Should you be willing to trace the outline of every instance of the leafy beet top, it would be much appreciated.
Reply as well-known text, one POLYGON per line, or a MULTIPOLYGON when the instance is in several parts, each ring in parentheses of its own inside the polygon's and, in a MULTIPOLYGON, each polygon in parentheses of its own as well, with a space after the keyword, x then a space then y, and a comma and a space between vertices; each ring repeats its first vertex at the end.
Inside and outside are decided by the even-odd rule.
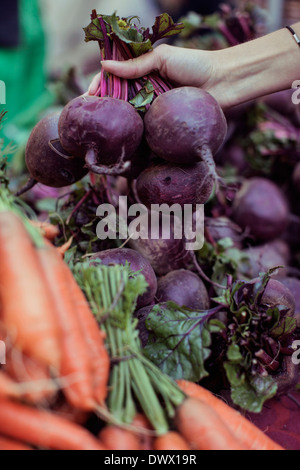
MULTIPOLYGON (((179 33, 183 30, 184 26, 182 23, 175 23, 170 16, 166 13, 159 15, 156 19, 151 32, 149 28, 140 27, 138 17, 121 18, 115 14, 109 16, 100 14, 100 16, 94 9, 91 15, 91 23, 84 29, 86 42, 95 41, 99 43, 101 59, 128 60, 144 54, 153 49, 153 45, 159 40, 170 37, 179 33)), ((163 80, 158 73, 154 72, 145 77, 134 80, 129 80, 121 79, 110 74, 102 72, 99 88, 95 96, 110 96, 128 101, 139 111, 145 111, 156 97, 162 93, 171 89, 172 85, 163 80)))
POLYGON ((297 324, 294 314, 295 305, 293 296, 289 290, 278 281, 271 279, 272 270, 249 282, 239 281, 232 284, 230 278, 222 296, 215 299, 217 306, 209 310, 193 310, 178 306, 172 302, 157 304, 148 313, 145 322, 150 335, 145 350, 147 354, 164 372, 177 379, 200 381, 209 376, 209 371, 213 369, 215 375, 217 369, 219 377, 225 377, 226 381, 222 386, 230 388, 232 401, 238 406, 252 412, 259 413, 264 403, 282 390, 294 386, 296 375, 291 367, 287 367, 287 362, 291 363, 292 345, 297 324))

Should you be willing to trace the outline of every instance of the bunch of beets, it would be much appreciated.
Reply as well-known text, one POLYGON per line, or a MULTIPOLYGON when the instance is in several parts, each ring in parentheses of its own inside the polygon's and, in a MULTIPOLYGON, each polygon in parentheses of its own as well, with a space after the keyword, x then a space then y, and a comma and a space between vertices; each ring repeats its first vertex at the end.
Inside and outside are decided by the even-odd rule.
MULTIPOLYGON (((26 164, 31 177, 28 187, 38 183, 57 188, 71 185, 90 175, 100 175, 107 179, 123 177, 134 187, 135 200, 144 204, 151 211, 152 204, 189 205, 206 204, 205 247, 199 252, 185 250, 185 240, 172 237, 166 240, 144 239, 132 240, 129 248, 115 248, 95 253, 94 257, 106 264, 131 264, 132 271, 142 271, 149 286, 148 291, 138 300, 138 315, 142 341, 147 344, 149 332, 145 324, 154 304, 162 306, 162 312, 169 301, 189 311, 206 312, 205 318, 214 318, 225 326, 213 338, 212 354, 206 363, 207 369, 216 372, 220 362, 227 363, 226 372, 233 391, 237 381, 247 376, 247 387, 256 387, 254 377, 276 377, 278 389, 285 391, 297 383, 297 369, 291 366, 292 344, 300 325, 297 315, 297 299, 300 281, 290 274, 298 270, 289 268, 289 240, 285 237, 292 221, 298 230, 299 220, 297 214, 292 219, 288 197, 275 181, 253 166, 257 149, 257 129, 253 123, 253 117, 266 121, 266 108, 240 108, 225 115, 218 103, 208 92, 195 87, 175 87, 155 72, 139 79, 125 80, 102 71, 95 97, 85 94, 72 99, 61 112, 53 113, 42 119, 33 130, 26 147, 26 164), (240 125, 246 115, 252 125, 240 125), (248 145, 244 148, 238 140, 240 134, 248 145), (279 266, 287 268, 276 271, 279 266)), ((127 60, 151 51, 158 40, 172 38, 184 29, 183 23, 175 24, 168 14, 158 16, 151 31, 136 25, 134 18, 100 15, 93 10, 90 23, 85 29, 86 41, 98 41, 102 59, 127 60)), ((259 132, 274 143, 283 129, 291 144, 295 134, 287 133, 286 118, 272 107, 267 109, 272 118, 271 127, 260 125, 259 132)), ((292 182, 296 188, 300 178, 295 169, 292 182)), ((209 384, 218 393, 223 384, 209 384)))

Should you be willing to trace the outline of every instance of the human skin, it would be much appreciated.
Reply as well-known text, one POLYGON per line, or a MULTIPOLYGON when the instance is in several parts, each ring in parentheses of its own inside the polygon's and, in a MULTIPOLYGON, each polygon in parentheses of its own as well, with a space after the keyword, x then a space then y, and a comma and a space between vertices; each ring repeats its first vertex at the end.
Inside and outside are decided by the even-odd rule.
MULTIPOLYGON (((201 88, 211 93, 225 110, 232 107, 284 89, 291 88, 294 81, 300 80, 300 49, 288 28, 283 28, 274 32, 239 45, 216 51, 211 51, 181 48, 163 44, 138 58, 126 61, 102 61, 103 69, 120 77, 131 79, 141 77, 156 69, 162 77, 172 82, 176 86, 193 86, 201 88)), ((93 80, 89 89, 89 94, 94 95, 99 85, 100 73, 93 80)), ((300 38, 300 21, 292 26, 300 38)))

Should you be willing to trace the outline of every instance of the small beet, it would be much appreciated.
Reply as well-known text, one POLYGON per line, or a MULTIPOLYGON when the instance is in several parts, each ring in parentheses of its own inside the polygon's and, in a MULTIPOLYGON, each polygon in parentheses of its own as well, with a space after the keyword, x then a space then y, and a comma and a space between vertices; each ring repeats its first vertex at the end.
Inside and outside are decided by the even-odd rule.
POLYGON ((243 251, 247 258, 247 262, 239 264, 239 278, 243 279, 245 276, 250 279, 258 277, 261 272, 267 272, 271 269, 278 267, 281 267, 276 275, 273 275, 272 278, 280 279, 286 276, 287 269, 290 259, 290 253, 289 246, 283 240, 279 239, 265 244, 248 248, 243 251))
POLYGON ((116 265, 114 264, 125 265, 127 261, 132 271, 136 272, 140 270, 149 286, 145 293, 138 298, 137 304, 137 308, 141 308, 150 304, 153 302, 157 289, 157 279, 151 264, 139 253, 133 249, 123 248, 118 248, 114 249, 109 249, 94 254, 90 259, 100 259, 104 265, 116 265))
POLYGON ((169 163, 163 163, 150 166, 143 171, 137 179, 136 186, 137 191, 140 201, 149 208, 153 204, 169 204, 167 205, 179 204, 182 206, 185 204, 205 204, 211 196, 214 186, 214 182, 211 176, 207 177, 207 166, 203 161, 192 165, 180 165, 169 163))
POLYGON ((295 299, 291 291, 283 283, 279 281, 274 279, 270 279, 267 285, 261 300, 260 304, 270 307, 270 308, 278 306, 284 306, 287 308, 287 312, 286 316, 292 317, 295 313, 295 299))
POLYGON ((289 207, 286 198, 278 186, 268 179, 258 177, 246 180, 237 194, 234 200, 233 207, 233 220, 244 229, 248 229, 251 235, 257 240, 268 241, 276 238, 283 234, 289 223, 289 207))
POLYGON ((294 296, 295 302, 295 316, 297 320, 297 324, 299 328, 300 326, 300 279, 292 277, 286 277, 282 279, 280 279, 280 282, 286 286, 292 294, 294 296))
POLYGON ((79 96, 68 103, 63 110, 59 122, 59 135, 63 148, 75 155, 84 159, 89 170, 98 174, 118 175, 130 171, 131 159, 138 150, 143 138, 144 127, 143 120, 135 109, 126 101, 110 97, 79 96))
POLYGON ((178 164, 193 164, 203 160, 208 166, 208 174, 213 176, 215 180, 219 180, 213 157, 224 143, 227 132, 227 122, 224 114, 218 102, 207 92, 199 88, 186 86, 172 89, 158 96, 151 105, 144 118, 146 139, 153 152, 163 159, 178 164))
POLYGON ((150 211, 139 218, 141 228, 140 236, 136 239, 131 239, 129 243, 131 247, 143 255, 149 262, 158 276, 164 275, 171 271, 187 267, 188 263, 192 260, 190 252, 186 250, 186 245, 182 227, 178 217, 170 215, 170 219, 166 219, 160 214, 154 211, 150 211), (168 229, 164 230, 163 226, 165 221, 167 221, 168 229), (152 232, 153 228, 157 228, 157 233, 154 237, 152 232), (156 222, 158 226, 156 227, 156 222))
POLYGON ((50 187, 61 187, 68 186, 82 179, 88 172, 81 160, 70 155, 62 148, 58 138, 58 125, 60 112, 54 112, 45 117, 37 123, 31 133, 26 146, 25 155, 26 166, 31 176, 35 181, 50 187))
POLYGON ((234 247, 241 249, 242 247, 242 229, 235 223, 228 218, 224 216, 223 217, 209 218, 205 219, 205 228, 207 237, 213 239, 214 242, 217 242, 225 238, 230 238, 233 243, 234 247))
POLYGON ((207 290, 203 282, 198 275, 188 270, 182 269, 170 272, 158 280, 158 287, 156 296, 157 302, 161 303, 171 301, 175 302, 178 306, 184 306, 191 309, 200 310, 207 310, 210 306, 210 302, 207 290))

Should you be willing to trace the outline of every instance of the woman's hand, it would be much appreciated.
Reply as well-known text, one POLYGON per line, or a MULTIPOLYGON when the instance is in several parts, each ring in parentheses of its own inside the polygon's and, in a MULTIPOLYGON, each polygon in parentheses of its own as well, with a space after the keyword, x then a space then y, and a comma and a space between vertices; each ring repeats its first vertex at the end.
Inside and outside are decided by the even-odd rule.
MULTIPOLYGON (((102 67, 106 71, 123 78, 131 79, 143 77, 153 71, 158 71, 161 76, 176 86, 190 86, 201 87, 214 95, 214 88, 218 74, 214 64, 215 53, 210 51, 196 50, 176 47, 163 44, 157 47, 152 51, 138 58, 125 61, 102 61, 102 67)), ((89 94, 94 95, 99 87, 100 73, 94 77, 89 89, 89 94)), ((219 101, 221 105, 226 103, 223 103, 220 96, 215 96, 219 101)))
MULTIPOLYGON (((138 58, 126 61, 103 61, 102 66, 104 70, 120 77, 131 79, 142 77, 153 71, 158 71, 161 76, 176 86, 192 86, 199 87, 209 92, 219 103, 224 110, 275 92, 290 88, 295 80, 299 80, 300 70, 299 48, 290 33, 285 27, 279 30, 254 40, 239 45, 216 51, 209 51, 176 47, 163 44, 138 58)), ((93 79, 88 94, 95 94, 99 86, 100 73, 93 79)), ((300 22, 292 26, 300 37, 300 22)))

